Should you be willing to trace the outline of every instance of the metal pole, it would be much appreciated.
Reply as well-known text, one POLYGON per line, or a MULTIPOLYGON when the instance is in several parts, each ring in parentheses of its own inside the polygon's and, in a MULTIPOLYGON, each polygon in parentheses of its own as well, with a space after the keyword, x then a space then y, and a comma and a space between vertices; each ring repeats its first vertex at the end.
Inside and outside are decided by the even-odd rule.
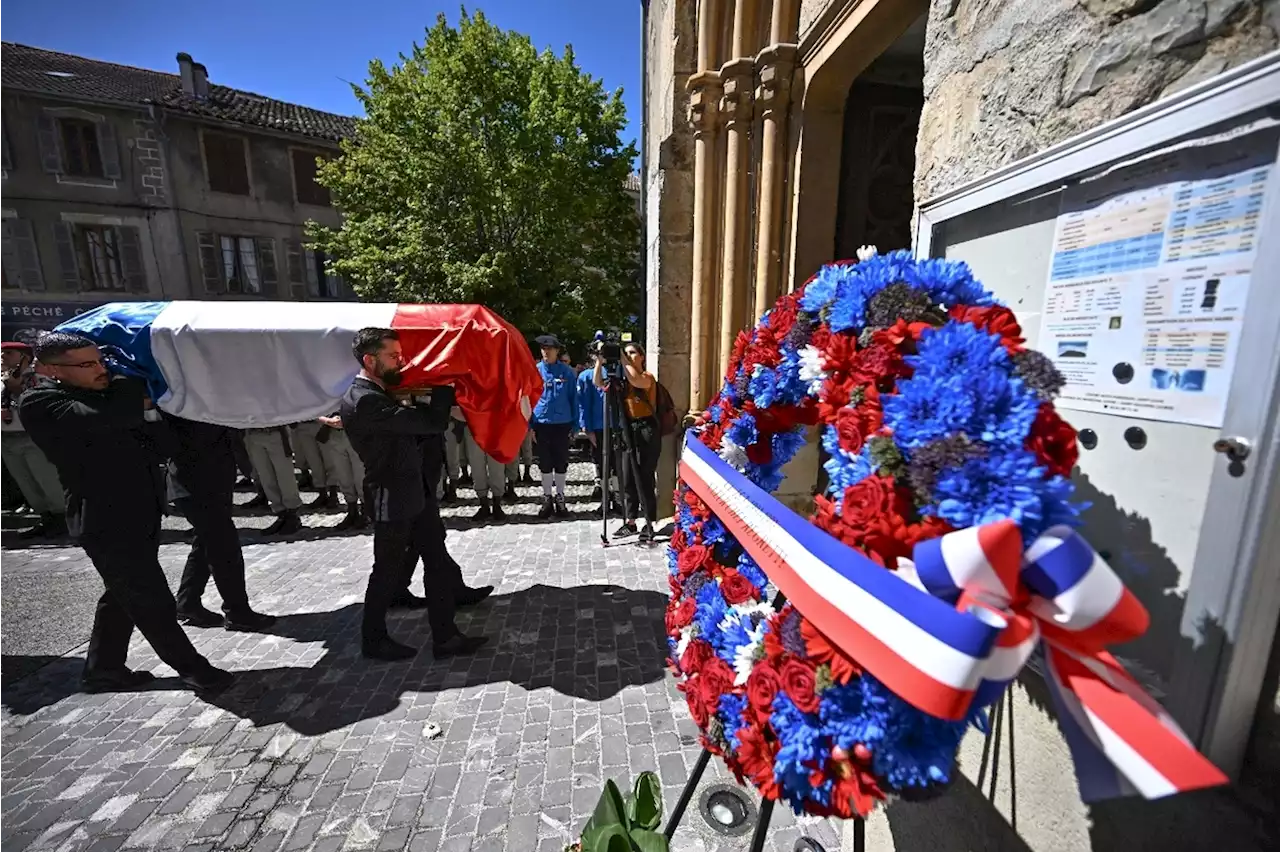
POLYGON ((753 834, 749 852, 763 852, 771 816, 775 801, 767 798, 762 800, 755 829, 753 834))
POLYGON ((672 812, 665 829, 664 834, 668 840, 672 838, 677 827, 710 760, 711 752, 704 748, 672 812))
POLYGON ((604 424, 599 451, 602 458, 601 479, 602 519, 601 540, 603 545, 607 546, 609 542, 607 529, 609 504, 611 498, 610 483, 611 437, 608 390, 606 380, 606 389, 601 391, 604 424))

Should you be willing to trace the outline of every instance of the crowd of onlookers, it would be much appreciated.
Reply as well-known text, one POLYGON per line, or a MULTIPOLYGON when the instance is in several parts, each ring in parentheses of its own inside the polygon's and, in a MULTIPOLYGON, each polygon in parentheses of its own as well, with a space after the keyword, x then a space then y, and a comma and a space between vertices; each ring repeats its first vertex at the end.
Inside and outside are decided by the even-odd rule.
MULTIPOLYGON (((517 458, 504 465, 484 452, 473 439, 460 409, 455 407, 446 440, 446 464, 438 495, 442 506, 460 505, 460 489, 473 488, 480 504, 472 517, 479 522, 505 519, 505 508, 520 501, 515 487, 538 485, 534 472, 536 447, 543 490, 539 518, 567 517, 565 491, 568 457, 593 461, 597 473, 590 500, 603 500, 604 391, 595 384, 592 365, 574 364, 562 353, 550 368, 540 363, 547 384, 517 458), (554 451, 561 443, 568 448, 563 452, 554 451)), ((315 420, 280 427, 240 430, 235 445, 241 488, 257 491, 253 498, 238 505, 239 510, 267 510, 276 517, 262 532, 267 535, 292 535, 303 529, 302 512, 346 512, 335 530, 363 529, 369 522, 360 504, 364 471, 336 411, 315 420), (318 496, 304 504, 303 491, 315 491, 318 496)), ((56 470, 25 430, 17 411, 17 399, 34 379, 32 336, 3 344, 3 466, 7 483, 5 508, 38 515, 40 521, 18 535, 23 539, 55 539, 66 535, 63 489, 56 470)), ((610 491, 612 508, 621 512, 625 503, 636 506, 620 533, 635 532, 635 519, 645 500, 626 500, 614 470, 610 491)))

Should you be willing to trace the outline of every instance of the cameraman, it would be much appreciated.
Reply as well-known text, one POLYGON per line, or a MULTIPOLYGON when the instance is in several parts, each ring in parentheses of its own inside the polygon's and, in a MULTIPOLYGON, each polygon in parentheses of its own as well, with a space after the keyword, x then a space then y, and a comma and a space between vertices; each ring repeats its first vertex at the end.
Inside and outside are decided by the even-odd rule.
MULTIPOLYGON (((644 348, 637 343, 629 342, 623 346, 620 377, 612 380, 619 382, 618 394, 624 409, 620 429, 624 430, 620 463, 625 480, 624 507, 624 524, 613 534, 618 537, 639 533, 641 541, 651 541, 654 536, 653 524, 656 519, 656 473, 661 447, 656 410, 657 385, 655 377, 646 370, 644 348), (643 529, 637 530, 637 518, 640 511, 644 513, 645 523, 643 529)), ((597 349, 592 382, 599 388, 607 389, 609 382, 605 375, 603 357, 597 349)))

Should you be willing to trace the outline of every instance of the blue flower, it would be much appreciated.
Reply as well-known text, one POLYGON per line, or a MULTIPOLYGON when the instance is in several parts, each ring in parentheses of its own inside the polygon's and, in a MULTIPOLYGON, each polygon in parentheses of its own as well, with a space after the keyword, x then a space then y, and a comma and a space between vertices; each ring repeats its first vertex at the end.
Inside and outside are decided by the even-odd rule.
POLYGON ((732 421, 726 430, 724 434, 740 447, 746 448, 756 443, 759 438, 759 434, 754 416, 749 413, 742 413, 732 421))
POLYGON ((713 634, 706 634, 715 650, 717 656, 733 667, 737 654, 737 649, 751 642, 748 630, 750 624, 743 621, 736 610, 729 609, 713 634))
POLYGON ((816 787, 811 784, 810 778, 814 766, 824 767, 830 755, 829 739, 825 736, 818 715, 801 712, 782 691, 774 699, 770 723, 778 737, 779 748, 774 765, 775 780, 779 783, 783 798, 791 804, 796 813, 800 813, 805 802, 811 800, 823 806, 830 805, 833 779, 826 778, 816 787))
POLYGON ((756 587, 758 593, 762 592, 767 585, 768 581, 767 577, 750 555, 744 551, 739 555, 737 566, 739 572, 756 587))
POLYGON ((727 611, 727 604, 720 592, 717 583, 707 583, 699 590, 695 599, 697 603, 693 622, 698 628, 698 635, 714 643, 714 637, 718 635, 719 625, 727 611))
POLYGON ((872 749, 872 770, 893 789, 923 788, 946 783, 950 780, 958 747, 969 724, 968 720, 956 722, 941 719, 922 712, 904 701, 873 677, 864 674, 859 680, 862 691, 863 708, 862 717, 867 720, 866 731, 871 737, 862 741, 872 749))
POLYGON ((875 472, 876 466, 871 459, 869 448, 865 447, 856 455, 851 455, 839 446, 838 435, 834 426, 827 425, 823 429, 821 442, 830 456, 823 465, 828 474, 827 492, 835 501, 837 506, 841 506, 845 490, 861 481, 875 472))
POLYGON ((803 292, 799 300, 800 307, 805 311, 811 314, 817 315, 830 303, 835 296, 838 283, 850 267, 846 265, 828 265, 819 270, 813 279, 805 285, 803 292))
POLYGON ((733 751, 737 751, 741 746, 737 738, 740 731, 745 725, 743 714, 747 704, 747 699, 745 695, 736 695, 729 692, 721 696, 718 707, 718 716, 724 728, 724 735, 729 742, 733 751))
POLYGON ((756 405, 762 407, 772 406, 779 401, 778 376, 776 370, 757 365, 749 382, 749 392, 756 405))
POLYGON ((1015 449, 972 459, 940 473, 932 491, 937 503, 922 508, 923 513, 940 516, 958 529, 1010 519, 1019 525, 1025 542, 1029 544, 1051 526, 1062 523, 1074 525, 1078 522, 1078 509, 1068 502, 1072 489, 1071 482, 1060 476, 1045 478, 1045 470, 1029 450, 1015 449))
POLYGON ((1012 364, 998 337, 966 323, 953 323, 938 329, 926 329, 919 342, 918 353, 905 359, 913 369, 913 376, 898 383, 898 394, 883 398, 885 424, 891 429, 899 447, 908 457, 911 449, 960 432, 991 449, 1022 447, 1038 410, 1040 402, 1019 378, 1012 376, 1012 364))
POLYGON ((902 280, 911 286, 925 290, 934 301, 949 309, 957 305, 986 306, 996 303, 994 297, 974 279, 966 263, 934 258, 914 261, 905 268, 902 280))

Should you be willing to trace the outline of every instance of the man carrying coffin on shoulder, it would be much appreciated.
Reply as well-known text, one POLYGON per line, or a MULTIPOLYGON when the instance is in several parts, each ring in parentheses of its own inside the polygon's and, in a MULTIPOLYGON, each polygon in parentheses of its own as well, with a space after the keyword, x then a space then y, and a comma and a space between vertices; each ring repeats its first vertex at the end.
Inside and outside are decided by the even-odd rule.
MULTIPOLYGON (((374 562, 366 592, 362 630, 362 651, 368 659, 395 660, 411 658, 417 650, 389 638, 385 618, 390 603, 409 583, 406 574, 415 564, 405 554, 415 551, 430 572, 444 567, 434 557, 434 530, 428 515, 421 438, 442 435, 449 425, 449 413, 455 398, 451 387, 435 388, 428 404, 401 405, 388 391, 400 383, 405 362, 398 333, 391 329, 365 328, 356 333, 352 350, 362 369, 341 402, 340 414, 346 433, 365 467, 364 492, 367 513, 374 523, 374 562)), ((436 575, 425 582, 427 616, 432 630, 433 652, 437 658, 472 653, 487 642, 487 637, 465 637, 455 625, 455 586, 452 577, 436 575)))

